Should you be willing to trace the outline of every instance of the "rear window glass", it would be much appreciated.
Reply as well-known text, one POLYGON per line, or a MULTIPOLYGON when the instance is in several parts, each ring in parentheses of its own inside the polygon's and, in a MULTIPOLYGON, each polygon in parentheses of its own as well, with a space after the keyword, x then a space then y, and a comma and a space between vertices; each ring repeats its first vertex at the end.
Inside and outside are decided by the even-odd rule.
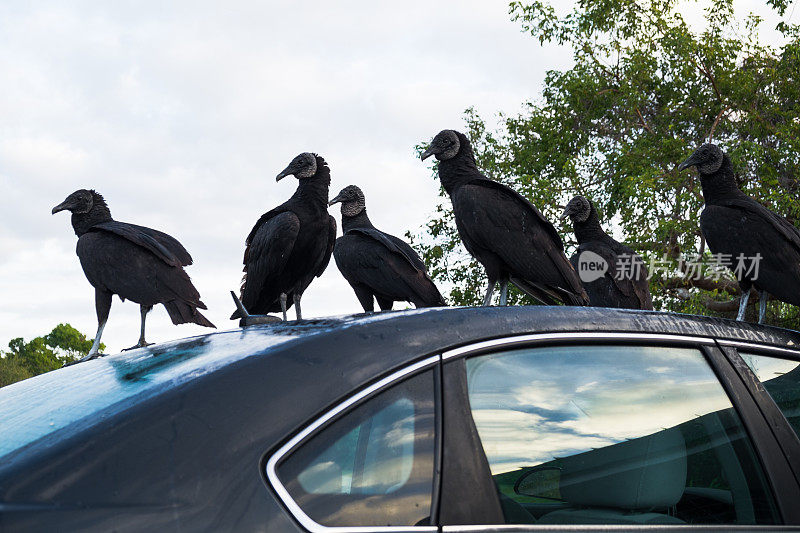
POLYGON ((332 423, 297 448, 277 467, 278 476, 291 496, 306 515, 319 524, 326 526, 399 526, 430 525, 435 441, 433 375, 430 371, 403 382, 368 400, 332 423))

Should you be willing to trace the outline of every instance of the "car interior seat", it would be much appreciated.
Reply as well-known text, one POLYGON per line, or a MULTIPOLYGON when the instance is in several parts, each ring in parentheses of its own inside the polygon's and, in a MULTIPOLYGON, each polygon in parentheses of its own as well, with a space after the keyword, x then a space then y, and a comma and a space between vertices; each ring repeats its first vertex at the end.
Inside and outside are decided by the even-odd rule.
POLYGON ((680 524, 685 522, 667 513, 680 499, 684 492, 687 472, 686 449, 683 437, 679 430, 672 428, 643 437, 559 459, 562 470, 559 483, 561 496, 572 508, 554 511, 542 516, 537 523, 542 524, 680 524))

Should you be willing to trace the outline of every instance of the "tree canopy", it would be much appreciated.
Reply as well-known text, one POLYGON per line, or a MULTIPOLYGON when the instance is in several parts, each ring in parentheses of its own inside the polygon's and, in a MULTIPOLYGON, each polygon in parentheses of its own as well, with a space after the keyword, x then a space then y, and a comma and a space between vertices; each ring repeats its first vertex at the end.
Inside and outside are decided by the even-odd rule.
MULTIPOLYGON (((49 333, 26 342, 21 337, 12 339, 9 343, 9 351, 0 352, 0 387, 43 373, 60 368, 65 364, 81 357, 87 353, 91 347, 93 341, 68 324, 59 324, 49 333)), ((101 344, 100 349, 104 349, 105 345, 101 344)))
MULTIPOLYGON (((800 28, 783 21, 777 28, 783 38, 780 46, 769 46, 760 40, 761 17, 734 13, 733 0, 712 0, 705 5, 703 28, 694 30, 679 12, 677 0, 579 0, 571 11, 562 15, 544 1, 510 3, 510 17, 541 43, 569 44, 573 51, 573 67, 566 71, 548 70, 542 90, 517 115, 499 115, 500 129, 489 131, 483 118, 473 108, 465 111, 465 133, 472 139, 479 167, 490 177, 508 184, 528 198, 555 223, 567 200, 579 193, 595 202, 606 230, 635 248, 652 267, 651 289, 657 309, 733 316, 740 291, 732 276, 715 268, 698 226, 704 200, 696 172, 675 169, 698 145, 712 140, 730 155, 742 190, 800 227, 800 28), (693 263, 703 263, 700 276, 694 276, 693 263)), ((452 304, 478 305, 485 281, 481 266, 472 261, 460 243, 447 200, 415 240, 435 279, 449 286, 452 304)), ((800 310, 778 302, 770 302, 767 321, 797 328, 800 324, 800 310)), ((556 224, 570 252, 574 242, 570 226, 556 224)), ((785 15, 786 0, 769 0, 769 5, 778 15, 785 15)), ((518 292, 512 296, 515 302, 526 302, 518 292)))

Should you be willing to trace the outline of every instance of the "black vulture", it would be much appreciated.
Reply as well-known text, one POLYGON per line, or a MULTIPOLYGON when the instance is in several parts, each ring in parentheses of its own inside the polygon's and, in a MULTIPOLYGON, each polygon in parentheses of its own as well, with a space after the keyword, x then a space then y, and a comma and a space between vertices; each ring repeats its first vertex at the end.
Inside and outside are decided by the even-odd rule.
POLYGON ((653 306, 648 281, 648 271, 642 259, 629 247, 616 241, 602 229, 596 209, 592 202, 582 196, 575 196, 566 206, 561 219, 570 218, 579 247, 569 261, 580 274, 579 261, 582 256, 587 262, 598 256, 606 263, 607 269, 603 275, 589 281, 584 277, 582 281, 592 306, 652 310, 653 306))
POLYGON ((357 186, 351 185, 344 188, 329 204, 341 203, 342 226, 343 236, 336 240, 333 254, 339 270, 352 287, 365 312, 373 312, 375 297, 381 310, 391 310, 394 301, 408 301, 419 307, 443 306, 447 304, 428 275, 424 263, 410 245, 398 238, 375 228, 367 215, 364 194, 357 186))
POLYGON ((500 305, 507 304, 507 286, 509 281, 533 298, 545 304, 560 302, 571 305, 588 305, 588 297, 577 274, 564 254, 563 242, 553 226, 534 205, 510 188, 483 175, 477 167, 471 145, 466 136, 454 130, 444 130, 435 136, 429 147, 421 156, 423 160, 432 155, 437 157, 440 182, 451 199, 458 232, 467 250, 484 266, 488 279, 488 286, 483 305, 490 305, 495 285, 499 280, 501 287, 500 305))
MULTIPOLYGON (((336 237, 336 221, 327 211, 330 180, 330 170, 324 159, 318 155, 306 152, 296 156, 286 168, 276 176, 276 181, 293 174, 298 180, 298 186, 293 196, 286 202, 262 215, 246 238, 246 248, 244 254, 244 275, 241 292, 241 301, 248 313, 259 314, 281 311, 285 321, 287 308, 294 303, 297 319, 302 319, 300 304, 301 296, 315 276, 321 276, 329 262, 336 237)), ((238 310, 232 314, 231 319, 242 318, 238 310)))
POLYGON ((207 308, 183 267, 193 264, 191 256, 176 239, 160 231, 114 220, 103 197, 94 190, 81 189, 69 195, 63 202, 52 209, 53 214, 65 210, 72 211, 71 222, 78 239, 76 251, 86 277, 95 289, 95 299, 98 327, 92 348, 84 359, 90 359, 97 355, 101 336, 109 315, 113 295, 117 294, 122 300, 128 299, 139 304, 141 313, 141 328, 139 341, 133 348, 148 346, 145 337, 145 322, 147 313, 157 304, 163 304, 174 324, 193 323, 208 327, 216 327, 197 310, 207 308))
POLYGON ((742 292, 737 320, 743 320, 751 288, 755 288, 760 294, 759 323, 763 322, 769 295, 788 303, 800 306, 800 231, 784 218, 774 213, 741 191, 736 183, 730 158, 718 146, 709 143, 701 146, 687 159, 677 167, 679 171, 692 166, 698 167, 705 205, 700 220, 701 231, 711 251, 734 271, 742 292))

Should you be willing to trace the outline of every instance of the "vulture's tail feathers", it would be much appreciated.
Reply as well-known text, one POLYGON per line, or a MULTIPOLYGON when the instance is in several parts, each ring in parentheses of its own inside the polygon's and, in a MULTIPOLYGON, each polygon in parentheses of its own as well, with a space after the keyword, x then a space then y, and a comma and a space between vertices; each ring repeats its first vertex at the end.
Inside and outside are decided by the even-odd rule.
POLYGON ((199 307, 206 310, 206 306, 200 302, 197 303, 201 305, 193 305, 181 300, 171 300, 163 303, 173 323, 174 324, 193 323, 207 327, 215 328, 217 327, 196 309, 199 307))
POLYGON ((512 277, 510 280, 513 284, 533 298, 546 305, 554 305, 560 302, 566 305, 579 306, 585 306, 589 304, 587 294, 582 290, 581 294, 575 294, 559 287, 551 287, 536 283, 532 283, 520 278, 512 277))

